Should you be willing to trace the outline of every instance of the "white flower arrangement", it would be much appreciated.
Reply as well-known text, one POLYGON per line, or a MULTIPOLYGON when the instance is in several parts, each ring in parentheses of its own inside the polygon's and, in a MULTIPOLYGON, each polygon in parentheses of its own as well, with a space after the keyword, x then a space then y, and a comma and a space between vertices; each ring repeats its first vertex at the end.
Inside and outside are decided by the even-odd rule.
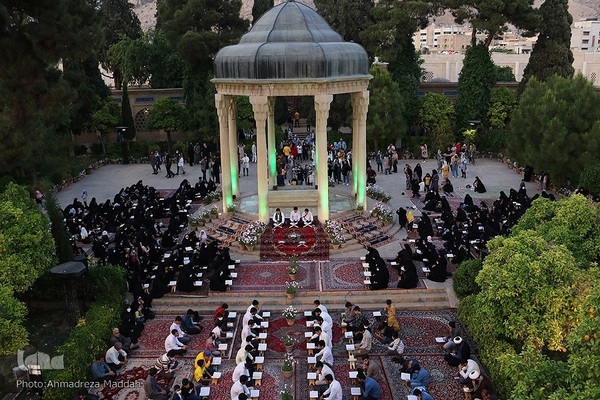
POLYGON ((256 244, 260 236, 264 230, 266 225, 259 221, 255 221, 249 224, 245 230, 241 235, 239 239, 239 242, 245 245, 252 245, 256 244))
POLYGON ((370 197, 380 201, 387 202, 391 199, 391 198, 392 197, 385 193, 385 191, 380 187, 374 184, 369 184, 368 186, 367 184, 366 194, 370 197))
POLYGON ((295 318, 295 317, 298 312, 298 310, 294 308, 294 307, 290 305, 284 310, 282 314, 284 318, 289 319, 291 319, 295 318))
POLYGON ((376 203, 372 210, 371 211, 371 215, 375 216, 379 219, 385 222, 391 222, 393 219, 393 214, 390 208, 382 203, 376 203))

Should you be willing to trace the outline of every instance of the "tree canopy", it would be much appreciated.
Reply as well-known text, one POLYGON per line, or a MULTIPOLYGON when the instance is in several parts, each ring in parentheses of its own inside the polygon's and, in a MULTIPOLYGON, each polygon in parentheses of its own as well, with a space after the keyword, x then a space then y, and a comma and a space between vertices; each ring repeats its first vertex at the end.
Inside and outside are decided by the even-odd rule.
POLYGON ((373 0, 315 0, 315 6, 322 17, 329 23, 331 27, 343 37, 345 41, 354 42, 362 45, 360 36, 361 32, 372 24, 371 12, 374 6, 373 0))
POLYGON ((524 71, 522 80, 519 86, 519 92, 523 91, 527 82, 531 77, 535 77, 539 81, 545 81, 553 76, 560 76, 566 78, 570 78, 574 76, 573 60, 574 62, 573 54, 570 48, 571 42, 571 27, 573 19, 568 10, 568 0, 545 0, 540 7, 541 20, 538 38, 535 46, 530 56, 529 61, 524 71))
POLYGON ((489 47, 495 37, 508 29, 508 23, 526 31, 534 31, 539 18, 533 7, 533 0, 446 0, 445 6, 451 9, 455 18, 455 22, 459 24, 470 23, 473 28, 473 36, 472 45, 476 44, 475 40, 477 31, 483 32, 487 35, 483 44, 486 48, 489 47))
POLYGON ((600 226, 600 206, 580 195, 575 195, 554 202, 543 198, 536 199, 507 238, 496 238, 488 243, 489 253, 476 279, 481 291, 463 299, 459 307, 459 316, 477 342, 482 363, 486 364, 500 398, 515 400, 569 399, 574 400, 585 394, 589 398, 597 398, 600 388, 598 384, 600 375, 599 360, 600 323, 596 315, 600 302, 598 234, 600 226))
POLYGON ((398 84, 392 80, 391 74, 386 70, 377 66, 370 69, 370 73, 373 77, 369 84, 370 97, 369 104, 369 109, 367 119, 367 138, 372 141, 370 144, 375 150, 388 143, 394 143, 407 131, 407 123, 403 115, 404 108, 405 106, 399 90, 398 84))
POLYGON ((458 128, 465 128, 469 127, 469 121, 477 120, 481 121, 485 119, 487 115, 493 85, 496 83, 496 67, 491 58, 487 47, 483 44, 479 44, 470 47, 466 52, 463 63, 463 67, 459 75, 458 84, 458 88, 459 94, 456 102, 457 122, 458 128))
POLYGON ((432 148, 439 149, 444 149, 450 144, 454 143, 454 138, 453 131, 455 112, 454 104, 445 96, 440 94, 429 92, 421 99, 421 107, 419 113, 419 119, 420 123, 426 130, 432 139, 432 148))
POLYGON ((49 223, 47 219, 39 210, 27 191, 23 187, 10 183, 4 192, 0 193, 0 286, 9 286, 16 292, 23 292, 30 288, 37 278, 54 266, 56 260, 54 254, 54 243, 49 231, 49 223))
POLYGON ((529 82, 511 119, 511 134, 508 139, 508 152, 521 163, 531 165, 536 171, 549 171, 552 181, 562 184, 567 177, 577 177, 583 169, 596 161, 600 150, 600 95, 594 89, 591 83, 581 76, 571 79, 555 76, 542 83, 533 77, 529 82))

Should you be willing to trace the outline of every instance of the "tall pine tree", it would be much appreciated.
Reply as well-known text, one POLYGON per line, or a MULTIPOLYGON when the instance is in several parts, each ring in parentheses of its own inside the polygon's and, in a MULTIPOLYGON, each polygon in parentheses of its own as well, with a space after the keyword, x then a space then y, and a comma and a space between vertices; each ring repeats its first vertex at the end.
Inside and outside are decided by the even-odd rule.
POLYGON ((519 86, 519 93, 524 90, 527 82, 531 77, 535 77, 539 81, 543 82, 552 76, 557 75, 566 78, 572 78, 574 74, 574 69, 572 65, 574 60, 573 54, 570 49, 571 35, 571 26, 573 20, 568 10, 568 0, 546 0, 540 7, 540 13, 542 18, 537 42, 532 52, 528 63, 524 71, 523 78, 519 86))

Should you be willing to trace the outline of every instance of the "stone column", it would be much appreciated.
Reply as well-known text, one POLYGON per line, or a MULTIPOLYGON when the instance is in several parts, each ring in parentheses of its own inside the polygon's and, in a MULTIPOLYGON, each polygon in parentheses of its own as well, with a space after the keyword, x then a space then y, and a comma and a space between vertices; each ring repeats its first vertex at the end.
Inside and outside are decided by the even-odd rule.
POLYGON ((353 147, 358 150, 358 154, 356 155, 357 167, 357 180, 356 203, 361 204, 366 208, 366 160, 367 156, 366 143, 366 124, 369 100, 369 93, 367 90, 355 93, 352 94, 353 116, 353 121, 355 121, 357 133, 357 142, 353 147))
POLYGON ((230 156, 229 145, 229 135, 228 124, 229 120, 228 115, 228 108, 229 102, 226 95, 219 94, 215 94, 215 104, 217 111, 219 126, 220 149, 221 163, 221 171, 222 200, 223 210, 226 211, 228 206, 233 203, 232 189, 231 184, 230 156))
POLYGON ((268 154, 266 133, 265 128, 268 112, 268 96, 250 96, 249 99, 253 109, 254 117, 256 123, 257 161, 258 195, 258 215, 260 222, 269 223, 268 192, 268 167, 267 162, 268 154))
POLYGON ((327 168, 327 122, 331 103, 333 99, 333 95, 316 95, 314 98, 316 117, 316 138, 315 142, 316 146, 316 158, 317 178, 319 201, 318 214, 318 218, 321 223, 329 219, 328 179, 327 168))
POLYGON ((277 145, 275 142, 275 121, 274 110, 276 97, 268 97, 268 115, 267 128, 268 134, 267 138, 268 158, 269 184, 269 188, 273 189, 272 188, 277 185, 277 170, 276 159, 277 145))
MULTIPOLYGON (((358 135, 358 122, 353 113, 352 126, 352 168, 351 172, 352 176, 352 187, 353 193, 356 200, 357 187, 358 165, 358 156, 360 155, 358 135)), ((354 110, 354 96, 351 97, 352 102, 352 106, 354 110)))
MULTIPOLYGON (((229 105, 228 110, 228 119, 229 141, 230 162, 231 172, 231 180, 232 194, 237 197, 239 194, 239 172, 238 141, 236 119, 236 106, 237 98, 234 96, 228 96, 229 105)), ((222 211, 226 212, 226 209, 222 211)))

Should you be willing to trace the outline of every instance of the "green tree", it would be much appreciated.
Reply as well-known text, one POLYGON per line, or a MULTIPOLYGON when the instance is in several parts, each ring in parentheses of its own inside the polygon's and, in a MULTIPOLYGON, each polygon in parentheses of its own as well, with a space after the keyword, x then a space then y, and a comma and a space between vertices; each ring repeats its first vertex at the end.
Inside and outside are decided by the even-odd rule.
POLYGON ((526 31, 533 31, 538 23, 538 18, 537 14, 533 8, 533 0, 446 0, 445 7, 451 9, 452 13, 455 18, 455 22, 459 24, 469 23, 473 26, 472 35, 472 45, 476 45, 476 36, 477 32, 483 32, 487 35, 483 44, 487 49, 495 37, 508 29, 508 23, 526 31))
POLYGON ((596 163, 585 168, 581 173, 579 180, 579 185, 586 190, 594 194, 600 194, 600 164, 596 163))
POLYGON ((63 212, 57 199, 53 192, 45 194, 45 207, 47 211, 51 226, 51 232, 54 243, 56 256, 59 263, 63 263, 72 261, 74 256, 73 247, 70 240, 70 236, 63 221, 64 217, 63 212))
POLYGON ((252 23, 255 24, 262 15, 269 10, 274 7, 274 1, 272 0, 254 0, 253 6, 252 9, 252 23))
POLYGON ((585 283, 591 276, 579 270, 572 254, 563 245, 551 244, 542 238, 538 233, 531 231, 522 231, 507 238, 498 238, 487 243, 490 253, 476 279, 477 284, 481 287, 480 300, 488 305, 487 311, 490 321, 503 321, 498 328, 501 335, 515 342, 518 347, 530 346, 535 349, 561 350, 565 346, 568 333, 578 324, 579 318, 571 312, 586 298, 585 283))
POLYGON ((24 349, 28 342, 28 333, 23 324, 27 311, 23 303, 16 299, 10 286, 0 286, 0 340, 3 344, 0 349, 0 355, 14 355, 20 349, 24 349))
POLYGON ((487 116, 487 119, 491 128, 496 129, 504 129, 509 125, 511 115, 518 103, 517 99, 517 95, 515 91, 511 90, 504 86, 502 86, 494 91, 491 96, 490 105, 487 116))
POLYGON ((91 129, 99 134, 100 141, 102 145, 103 154, 106 154, 106 136, 114 132, 120 121, 120 112, 118 104, 111 98, 107 98, 102 102, 102 106, 93 113, 91 129))
POLYGON ((120 65, 113 64, 114 59, 109 56, 109 49, 114 45, 121 41, 124 36, 132 40, 142 37, 141 23, 133 10, 134 6, 127 0, 98 0, 99 4, 102 27, 102 31, 104 39, 99 49, 99 58, 101 63, 104 68, 113 72, 114 85, 116 89, 121 89, 123 77, 120 65))
POLYGON ((459 128, 465 128, 469 127, 469 121, 476 120, 482 121, 486 118, 489 106, 491 94, 491 89, 496 82, 495 65, 491 58, 487 47, 482 44, 478 44, 467 49, 464 60, 464 65, 459 75, 458 86, 458 97, 456 101, 457 124, 459 128))
POLYGON ((360 34, 365 28, 373 24, 371 17, 371 11, 374 6, 374 0, 315 0, 315 6, 320 14, 329 24, 338 33, 347 41, 362 44, 360 34))
POLYGON ((149 44, 149 62, 148 69, 150 85, 153 89, 183 87, 183 79, 185 72, 185 64, 176 49, 161 30, 154 30, 147 33, 144 38, 149 44))
POLYGON ((389 69, 393 77, 394 81, 398 83, 402 97, 406 106, 405 105, 404 115, 409 127, 415 126, 417 122, 420 108, 419 85, 423 72, 421 65, 423 61, 415 49, 412 36, 406 35, 400 45, 401 48, 396 59, 390 61, 389 69))
POLYGON ((367 118, 367 137, 371 143, 368 143, 368 147, 378 149, 382 146, 388 143, 394 143, 401 138, 403 134, 407 129, 407 123, 403 116, 403 112, 404 106, 399 89, 398 84, 393 81, 390 73, 385 69, 378 67, 372 67, 370 73, 373 77, 369 84, 370 97, 369 106, 369 110, 367 118))
POLYGON ((136 133, 134 119, 132 113, 128 92, 128 86, 125 82, 123 86, 121 109, 121 115, 120 126, 127 128, 124 134, 123 140, 134 140, 136 133))
POLYGON ((454 123, 455 110, 454 105, 448 98, 443 95, 435 93, 428 93, 421 99, 421 106, 419 114, 419 119, 420 123, 426 130, 431 140, 432 148, 444 148, 454 142, 454 136, 452 130, 454 123))
POLYGON ((96 11, 89 2, 74 0, 58 0, 52 3, 32 0, 0 3, 0 46, 2 53, 0 64, 0 137, 3 147, 0 157, 0 170, 3 175, 18 171, 21 176, 31 175, 35 181, 40 170, 51 174, 59 157, 64 157, 65 142, 68 142, 70 107, 74 94, 57 67, 61 60, 82 60, 88 57, 99 40, 99 26, 96 22, 96 11))
POLYGON ((175 100, 166 97, 157 100, 150 111, 150 121, 149 128, 152 130, 163 130, 167 135, 168 149, 170 153, 172 142, 171 137, 171 133, 182 129, 185 116, 185 111, 181 105, 175 100))
POLYGON ((254 115, 252 109, 248 96, 239 96, 237 99, 236 109, 237 123, 237 128, 242 129, 250 129, 256 126, 254 119, 254 115))
POLYGON ((535 170, 549 172, 553 181, 563 183, 567 177, 575 177, 588 166, 596 162, 600 149, 600 94, 594 91, 592 84, 580 75, 572 80, 556 76, 540 83, 536 78, 530 80, 511 119, 511 134, 508 139, 508 151, 519 163, 531 165, 535 170))
POLYGON ((220 48, 235 43, 247 31, 248 21, 240 19, 241 0, 216 0, 210 3, 205 0, 161 0, 157 6, 157 28, 163 30, 166 36, 175 47, 182 58, 187 64, 183 85, 188 113, 186 120, 189 129, 199 133, 198 139, 214 142, 215 134, 218 130, 214 101, 215 87, 210 81, 212 77, 212 61, 220 48))
POLYGON ((573 20, 568 8, 568 0, 545 0, 540 7, 541 20, 538 38, 523 74, 523 77, 519 85, 519 91, 522 92, 525 88, 528 81, 531 77, 535 77, 539 81, 546 81, 551 77, 556 75, 566 78, 572 78, 574 74, 574 69, 572 65, 574 60, 573 54, 570 48, 571 42, 571 27, 573 20))
POLYGON ((49 232, 49 224, 47 219, 38 209, 35 203, 23 187, 10 183, 4 192, 0 193, 0 286, 10 286, 15 292, 20 293, 30 288, 37 278, 49 270, 55 264, 54 243, 49 232))
POLYGON ((495 65, 496 82, 516 82, 516 79, 513 72, 512 68, 509 66, 502 66, 495 65))

